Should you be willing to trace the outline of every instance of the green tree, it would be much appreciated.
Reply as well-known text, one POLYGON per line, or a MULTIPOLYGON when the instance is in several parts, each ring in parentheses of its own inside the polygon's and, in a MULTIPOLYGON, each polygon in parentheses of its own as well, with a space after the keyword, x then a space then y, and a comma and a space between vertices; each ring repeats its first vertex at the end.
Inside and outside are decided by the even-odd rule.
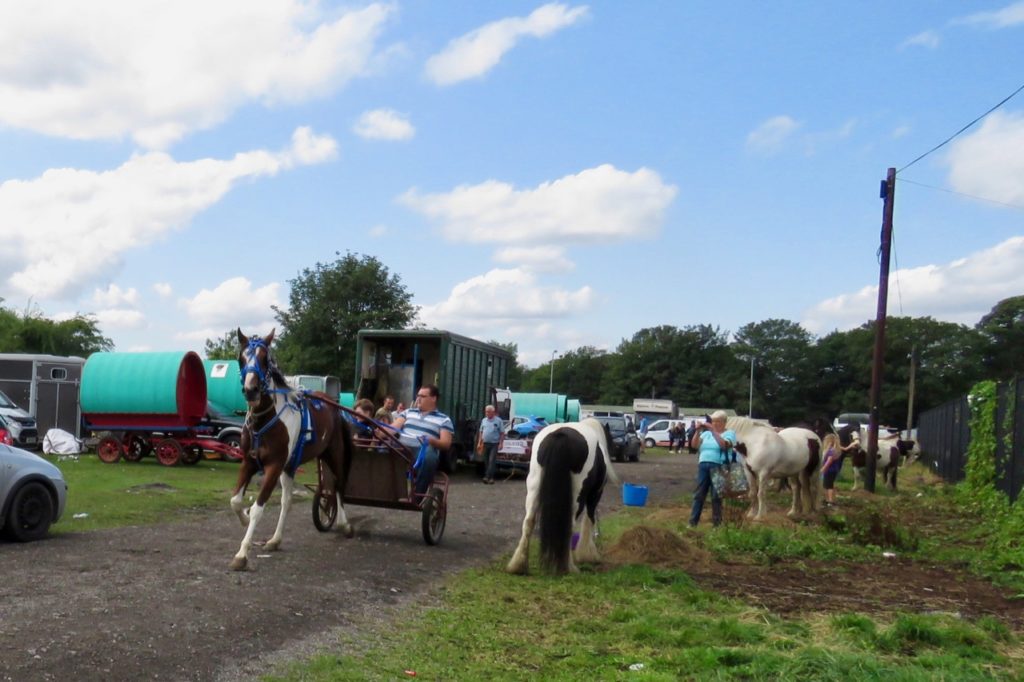
POLYGON ((357 332, 362 329, 402 329, 414 323, 417 311, 411 301, 412 295, 408 292, 397 274, 393 274, 375 257, 348 253, 331 263, 318 263, 312 268, 304 268, 290 283, 289 309, 274 308, 278 320, 282 326, 277 358, 286 372, 296 374, 337 375, 345 385, 352 381, 355 373, 355 348, 357 332))
POLYGON ((523 379, 523 391, 547 393, 552 386, 555 393, 577 398, 585 405, 600 402, 602 395, 602 382, 609 363, 610 356, 604 351, 591 346, 583 346, 570 351, 554 359, 554 366, 549 362, 526 372, 523 379))
POLYGON ((520 391, 523 380, 523 374, 527 371, 525 367, 518 362, 518 345, 513 342, 502 342, 490 340, 490 344, 504 349, 510 353, 513 359, 508 370, 508 379, 506 387, 513 391, 520 391))
POLYGON ((982 335, 984 343, 982 361, 986 369, 986 378, 1002 380, 1024 373, 1024 355, 1021 351, 1024 346, 1024 295, 1002 299, 976 324, 976 330, 982 335))
POLYGON ((749 367, 752 358, 754 363, 754 414, 759 417, 768 418, 778 424, 787 424, 809 417, 806 390, 814 375, 814 358, 811 353, 814 337, 797 323, 781 319, 769 319, 764 321, 745 325, 736 332, 732 347, 735 355, 749 367))
POLYGON ((229 360, 236 359, 239 353, 239 345, 236 328, 224 333, 221 337, 214 339, 206 339, 204 345, 204 353, 207 359, 214 360, 229 360))
POLYGON ((0 308, 0 352, 31 353, 86 357, 97 351, 108 351, 113 349, 114 343, 102 334, 95 318, 89 315, 77 314, 69 319, 57 321, 45 317, 36 309, 28 309, 21 315, 4 308, 0 308))

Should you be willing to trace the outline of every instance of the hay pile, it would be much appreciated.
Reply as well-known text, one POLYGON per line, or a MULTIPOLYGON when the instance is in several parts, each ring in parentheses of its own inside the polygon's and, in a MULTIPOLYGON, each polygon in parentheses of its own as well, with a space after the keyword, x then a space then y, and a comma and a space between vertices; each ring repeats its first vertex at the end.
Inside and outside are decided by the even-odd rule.
POLYGON ((697 565, 706 565, 713 561, 709 553, 695 544, 695 540, 689 540, 668 529, 640 525, 627 530, 614 545, 604 551, 603 557, 606 562, 620 564, 640 564, 666 568, 679 568, 697 565))

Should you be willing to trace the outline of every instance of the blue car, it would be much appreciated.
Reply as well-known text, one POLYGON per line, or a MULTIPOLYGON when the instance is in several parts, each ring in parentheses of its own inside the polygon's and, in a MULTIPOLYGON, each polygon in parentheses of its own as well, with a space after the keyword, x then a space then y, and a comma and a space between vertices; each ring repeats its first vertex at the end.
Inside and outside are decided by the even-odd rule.
POLYGON ((23 542, 41 539, 46 536, 51 525, 61 517, 65 508, 67 493, 67 485, 59 469, 43 458, 30 452, 6 445, 0 444, 0 528, 7 537, 16 541, 23 542))

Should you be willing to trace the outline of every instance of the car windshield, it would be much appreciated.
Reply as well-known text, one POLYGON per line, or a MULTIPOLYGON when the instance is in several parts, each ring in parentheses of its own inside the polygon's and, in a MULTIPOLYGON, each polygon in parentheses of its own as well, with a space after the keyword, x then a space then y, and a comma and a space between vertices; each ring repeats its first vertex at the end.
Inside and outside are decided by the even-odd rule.
POLYGON ((0 390, 0 408, 17 408, 17 406, 0 390))
POLYGON ((601 423, 608 425, 610 431, 613 436, 620 436, 626 434, 626 423, 624 418, 608 417, 598 418, 601 423))

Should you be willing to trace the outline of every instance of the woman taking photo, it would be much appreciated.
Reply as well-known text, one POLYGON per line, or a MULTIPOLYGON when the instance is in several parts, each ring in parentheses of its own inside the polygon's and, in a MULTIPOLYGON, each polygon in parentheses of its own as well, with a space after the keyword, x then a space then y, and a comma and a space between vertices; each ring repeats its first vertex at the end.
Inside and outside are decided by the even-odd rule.
POLYGON ((709 422, 698 423, 689 446, 698 451, 698 464, 697 481, 689 523, 690 527, 696 527, 699 522, 705 500, 710 490, 712 498, 712 522, 714 526, 720 525, 722 518, 722 501, 712 484, 711 477, 712 472, 724 464, 725 459, 737 442, 736 434, 731 430, 726 429, 726 412, 719 410, 712 413, 709 422))

